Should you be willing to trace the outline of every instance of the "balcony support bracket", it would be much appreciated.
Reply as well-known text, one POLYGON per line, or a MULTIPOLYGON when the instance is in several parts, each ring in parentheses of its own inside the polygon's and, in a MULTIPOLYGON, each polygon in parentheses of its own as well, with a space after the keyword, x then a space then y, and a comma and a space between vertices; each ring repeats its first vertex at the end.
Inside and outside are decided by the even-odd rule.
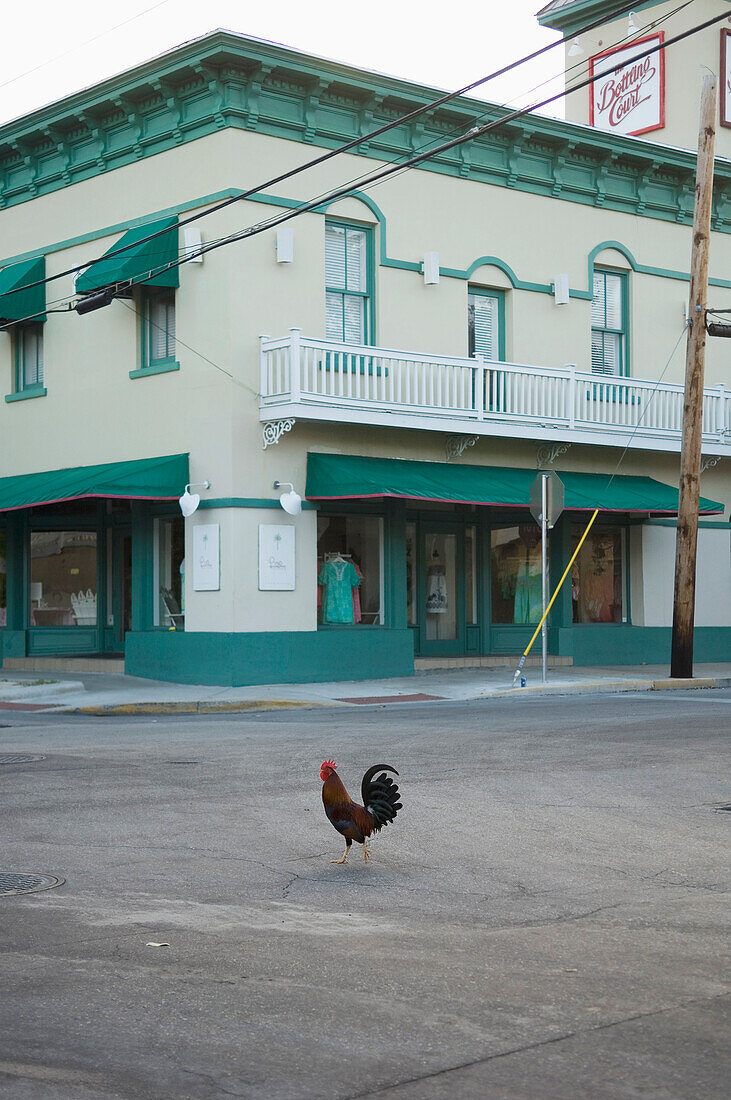
POLYGON ((460 457, 468 447, 473 447, 478 441, 479 437, 474 435, 468 435, 459 436, 456 435, 447 437, 446 446, 446 457, 447 461, 460 457))
POLYGON ((265 422, 263 426, 263 450, 272 445, 277 444, 284 433, 290 431, 296 422, 294 418, 283 419, 265 422))
POLYGON ((571 445, 570 443, 557 443, 555 444, 545 444, 539 447, 537 451, 537 464, 539 469, 553 464, 557 457, 567 452, 571 445))

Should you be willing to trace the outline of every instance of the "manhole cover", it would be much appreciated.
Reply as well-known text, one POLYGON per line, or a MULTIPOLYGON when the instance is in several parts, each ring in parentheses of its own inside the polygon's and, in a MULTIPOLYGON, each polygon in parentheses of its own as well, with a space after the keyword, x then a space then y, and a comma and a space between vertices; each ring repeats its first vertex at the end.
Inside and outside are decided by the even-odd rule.
POLYGON ((65 879, 43 874, 20 872, 6 872, 0 871, 0 897, 30 893, 54 888, 63 884, 65 879))
POLYGON ((22 753, 14 754, 0 753, 0 765, 21 764, 40 761, 45 759, 45 756, 41 754, 34 754, 22 753))

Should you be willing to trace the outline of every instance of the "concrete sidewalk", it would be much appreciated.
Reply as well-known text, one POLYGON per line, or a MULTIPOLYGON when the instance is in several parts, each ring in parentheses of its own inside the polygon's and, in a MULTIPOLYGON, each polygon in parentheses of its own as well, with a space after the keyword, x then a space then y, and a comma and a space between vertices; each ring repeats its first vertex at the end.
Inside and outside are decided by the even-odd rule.
POLYGON ((212 712, 287 707, 382 705, 427 701, 468 700, 493 697, 524 697, 545 694, 589 694, 731 687, 731 662, 695 665, 693 680, 670 680, 668 666, 641 666, 565 668, 549 669, 545 686, 542 682, 540 667, 525 670, 526 687, 512 688, 515 668, 448 668, 389 679, 235 687, 177 684, 131 677, 120 673, 91 673, 49 672, 42 676, 20 671, 0 672, 0 709, 38 709, 96 714, 115 713, 139 714, 212 712))

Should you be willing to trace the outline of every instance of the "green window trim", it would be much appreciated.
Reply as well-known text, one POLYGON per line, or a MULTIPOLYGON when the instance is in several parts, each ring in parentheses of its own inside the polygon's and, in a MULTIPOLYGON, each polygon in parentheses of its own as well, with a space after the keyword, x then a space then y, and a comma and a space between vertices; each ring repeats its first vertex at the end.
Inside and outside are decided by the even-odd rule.
POLYGON ((166 288, 141 288, 139 296, 140 330, 141 342, 140 369, 129 373, 133 378, 180 369, 175 354, 175 290, 166 288))
POLYGON ((13 327, 13 346, 14 376, 13 395, 40 396, 40 390, 44 388, 43 323, 34 322, 29 324, 18 324, 13 327))
POLYGON ((21 391, 5 395, 5 401, 9 403, 41 397, 47 396, 47 389, 42 386, 32 386, 21 391))
POLYGON ((593 274, 593 294, 591 310, 591 372, 599 375, 629 377, 629 281, 627 272, 595 266, 593 274))
POLYGON ((375 341, 375 265, 374 232, 372 227, 344 220, 325 218, 325 285, 326 307, 326 338, 344 342, 373 345, 375 341), (357 341, 350 339, 346 334, 348 324, 346 302, 362 304, 362 315, 360 319, 361 339, 357 341), (362 258, 363 270, 358 278, 351 279, 350 267, 354 259, 353 250, 359 237, 362 241, 362 258), (340 332, 336 333, 333 327, 337 318, 328 311, 328 303, 335 305, 335 298, 340 298, 340 332), (343 231, 343 245, 342 256, 337 256, 332 231, 343 231), (335 268, 342 262, 342 279, 337 280, 335 268))
POLYGON ((477 346, 480 336, 477 309, 481 299, 485 304, 490 303, 493 320, 496 327, 496 348, 493 342, 493 349, 497 352, 492 361, 505 361, 506 351, 505 316, 505 291, 499 289, 485 288, 468 284, 468 357, 475 357, 478 352, 477 346))

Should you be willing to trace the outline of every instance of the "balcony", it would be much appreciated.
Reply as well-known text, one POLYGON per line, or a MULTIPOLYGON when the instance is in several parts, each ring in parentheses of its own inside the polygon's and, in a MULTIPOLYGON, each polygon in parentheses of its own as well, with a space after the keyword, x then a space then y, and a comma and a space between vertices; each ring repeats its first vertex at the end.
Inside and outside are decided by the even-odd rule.
MULTIPOLYGON (((260 368, 260 421, 299 420, 405 428, 486 436, 616 446, 680 452, 683 409, 683 386, 583 372, 571 366, 557 368, 416 353, 305 338, 298 329, 281 339, 262 337, 260 368)), ((731 456, 731 392, 721 385, 703 390, 703 452, 731 456)))

